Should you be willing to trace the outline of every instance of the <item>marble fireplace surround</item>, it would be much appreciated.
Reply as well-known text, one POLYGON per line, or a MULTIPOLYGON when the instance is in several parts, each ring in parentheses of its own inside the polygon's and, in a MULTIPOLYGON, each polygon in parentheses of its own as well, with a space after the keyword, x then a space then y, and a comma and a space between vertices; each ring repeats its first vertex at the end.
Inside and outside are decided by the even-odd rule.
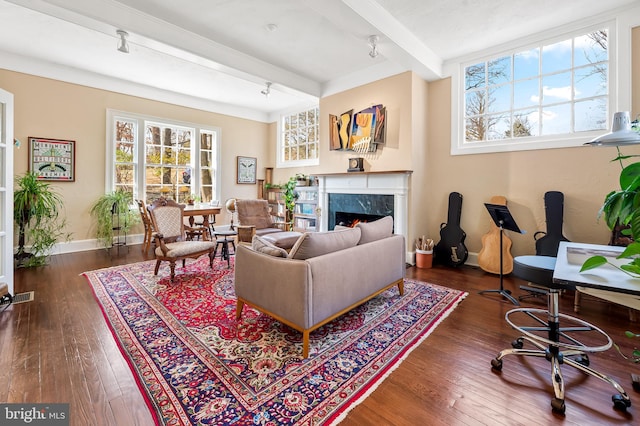
POLYGON ((318 206, 320 210, 320 231, 327 231, 329 223, 329 194, 368 194, 393 195, 394 233, 405 235, 405 240, 408 241, 408 219, 410 182, 409 178, 413 171, 401 170, 399 171, 369 172, 335 173, 331 174, 318 174, 318 206))

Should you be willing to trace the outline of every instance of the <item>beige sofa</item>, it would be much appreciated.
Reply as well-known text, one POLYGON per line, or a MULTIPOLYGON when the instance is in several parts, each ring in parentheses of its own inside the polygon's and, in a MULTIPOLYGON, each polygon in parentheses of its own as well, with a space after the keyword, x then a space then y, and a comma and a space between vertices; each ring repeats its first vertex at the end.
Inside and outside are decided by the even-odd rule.
POLYGON ((389 217, 375 222, 360 224, 356 227, 327 232, 306 233, 301 236, 289 253, 256 236, 251 246, 239 246, 236 255, 235 278, 235 290, 237 298, 237 319, 240 320, 244 303, 303 333, 303 357, 307 359, 309 352, 309 333, 390 288, 397 286, 401 296, 404 291, 403 282, 405 274, 405 241, 403 236, 392 234, 393 219, 389 217))

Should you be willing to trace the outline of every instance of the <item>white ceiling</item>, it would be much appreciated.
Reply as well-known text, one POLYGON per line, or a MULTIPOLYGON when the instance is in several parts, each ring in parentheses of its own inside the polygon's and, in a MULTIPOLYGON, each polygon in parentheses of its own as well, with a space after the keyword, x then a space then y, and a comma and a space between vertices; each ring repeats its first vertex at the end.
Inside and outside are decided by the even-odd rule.
POLYGON ((441 78, 446 61, 537 33, 560 28, 569 23, 606 14, 617 9, 640 4, 636 0, 244 0, 0 0, 0 67, 123 92, 264 121, 271 121, 277 112, 315 102, 317 98, 411 69, 427 80, 441 78), (118 28, 129 32, 130 54, 117 52, 118 28), (379 35, 378 56, 371 59, 367 40, 370 35, 379 35), (260 93, 267 81, 273 82, 272 93, 268 99, 260 93), (276 30, 268 30, 268 24, 276 24, 276 30))

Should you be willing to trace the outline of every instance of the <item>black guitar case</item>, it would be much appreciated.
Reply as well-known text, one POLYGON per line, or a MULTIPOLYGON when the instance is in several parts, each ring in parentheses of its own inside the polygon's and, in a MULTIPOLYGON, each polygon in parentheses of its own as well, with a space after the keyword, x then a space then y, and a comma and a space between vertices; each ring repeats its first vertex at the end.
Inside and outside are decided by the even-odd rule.
POLYGON ((447 223, 442 223, 440 227, 440 240, 434 249, 434 261, 441 264, 456 267, 464 264, 468 257, 468 251, 464 243, 467 234, 460 228, 460 222, 462 202, 462 195, 456 191, 449 194, 448 217, 447 223))
POLYGON ((536 242, 536 255, 549 256, 556 257, 558 251, 559 245, 561 241, 569 241, 562 233, 563 224, 564 196, 562 192, 554 191, 547 191, 544 196, 545 208, 545 212, 547 231, 539 231, 534 234, 534 238, 536 242))

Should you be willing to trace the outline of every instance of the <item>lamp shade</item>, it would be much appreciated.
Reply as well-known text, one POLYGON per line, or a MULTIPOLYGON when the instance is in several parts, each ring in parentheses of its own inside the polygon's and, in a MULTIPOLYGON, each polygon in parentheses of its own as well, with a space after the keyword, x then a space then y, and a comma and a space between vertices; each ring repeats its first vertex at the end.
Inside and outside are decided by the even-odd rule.
POLYGON ((628 111, 624 112, 615 112, 612 122, 612 131, 600 136, 585 144, 585 145, 598 146, 620 146, 636 144, 640 144, 640 134, 639 134, 631 129, 631 124, 630 115, 628 111))

